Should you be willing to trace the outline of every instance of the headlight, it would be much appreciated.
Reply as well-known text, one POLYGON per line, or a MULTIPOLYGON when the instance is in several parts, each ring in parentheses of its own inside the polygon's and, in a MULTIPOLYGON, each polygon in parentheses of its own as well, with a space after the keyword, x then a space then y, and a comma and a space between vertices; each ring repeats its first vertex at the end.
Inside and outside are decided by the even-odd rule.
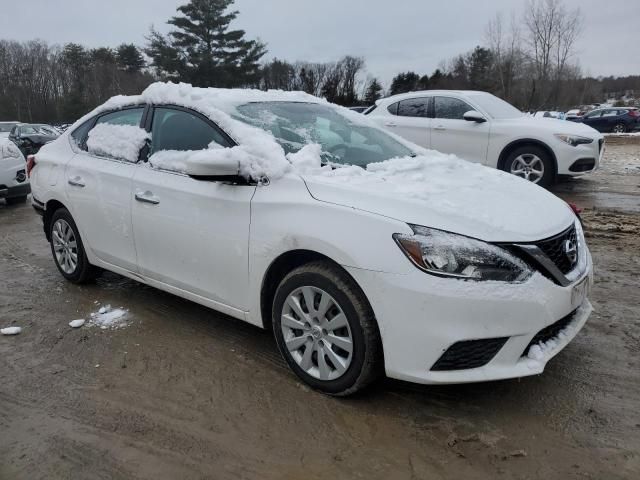
POLYGON ((5 158, 9 157, 18 158, 22 155, 20 151, 13 143, 9 143, 4 145, 3 144, 1 151, 3 157, 5 158))
POLYGON ((425 227, 410 225, 415 235, 395 234, 394 239, 405 254, 417 267, 426 272, 438 276, 480 281, 522 282, 528 279, 533 273, 527 264, 501 247, 467 237, 425 227))
POLYGON ((579 136, 562 134, 555 134, 555 137, 564 142, 574 147, 579 145, 586 144, 591 144, 594 140, 591 138, 579 136))

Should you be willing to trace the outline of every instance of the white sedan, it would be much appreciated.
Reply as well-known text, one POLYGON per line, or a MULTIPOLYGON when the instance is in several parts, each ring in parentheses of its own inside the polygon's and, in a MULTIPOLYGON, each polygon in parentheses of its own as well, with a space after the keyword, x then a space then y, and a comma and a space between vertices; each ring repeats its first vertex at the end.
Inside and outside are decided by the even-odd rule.
POLYGON ((509 172, 542 186, 552 185, 558 176, 577 176, 595 171, 598 167, 604 151, 604 138, 602 134, 587 126, 550 118, 541 119, 527 116, 508 103, 486 92, 437 90, 398 94, 381 100, 365 113, 379 125, 421 146, 509 172))
POLYGON ((187 85, 153 84, 141 96, 116 97, 86 116, 27 162, 33 185, 33 205, 42 215, 53 258, 61 274, 71 282, 84 282, 106 269, 191 300, 260 327, 271 328, 284 359, 304 383, 333 396, 353 393, 382 375, 422 383, 456 383, 511 378, 541 373, 547 361, 564 348, 586 322, 592 308, 587 297, 593 268, 579 219, 568 205, 551 194, 520 178, 424 149, 383 131, 365 117, 306 94, 193 88, 187 85))

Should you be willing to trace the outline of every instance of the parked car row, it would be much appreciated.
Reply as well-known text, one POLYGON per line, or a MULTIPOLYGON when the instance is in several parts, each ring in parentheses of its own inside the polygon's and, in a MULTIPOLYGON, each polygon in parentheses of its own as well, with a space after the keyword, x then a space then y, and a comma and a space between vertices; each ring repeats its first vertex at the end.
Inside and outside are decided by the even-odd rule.
POLYGON ((579 219, 566 203, 532 183, 543 183, 588 159, 592 169, 599 159, 602 136, 587 126, 558 121, 546 124, 522 117, 512 106, 490 95, 471 92, 419 92, 382 100, 366 117, 302 93, 194 89, 185 85, 153 84, 141 96, 115 98, 83 118, 27 162, 33 188, 33 206, 41 215, 54 262, 64 279, 80 284, 106 269, 207 306, 244 321, 272 330, 281 353, 295 374, 312 387, 334 396, 355 393, 381 375, 421 383, 458 383, 519 377, 541 373, 547 362, 570 342, 590 316, 589 290, 592 279, 592 262, 579 219), (446 151, 457 150, 462 156, 507 170, 531 182, 420 147, 415 143, 446 151))
POLYGON ((617 107, 613 108, 605 108, 594 110, 582 116, 571 117, 567 120, 587 125, 601 132, 608 132, 620 134, 633 131, 640 128, 640 112, 637 108, 625 107, 617 107))

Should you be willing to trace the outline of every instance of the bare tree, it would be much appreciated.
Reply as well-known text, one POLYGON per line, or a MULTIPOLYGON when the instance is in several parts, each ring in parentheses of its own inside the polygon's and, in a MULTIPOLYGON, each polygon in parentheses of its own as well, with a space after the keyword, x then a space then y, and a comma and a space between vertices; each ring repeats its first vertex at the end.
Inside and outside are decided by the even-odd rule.
POLYGON ((535 74, 531 91, 530 104, 545 105, 551 100, 558 99, 558 87, 563 76, 568 61, 575 52, 575 43, 582 29, 583 20, 582 14, 579 8, 567 12, 561 0, 528 0, 523 20, 527 31, 526 41, 528 48, 528 53, 534 67, 535 74))

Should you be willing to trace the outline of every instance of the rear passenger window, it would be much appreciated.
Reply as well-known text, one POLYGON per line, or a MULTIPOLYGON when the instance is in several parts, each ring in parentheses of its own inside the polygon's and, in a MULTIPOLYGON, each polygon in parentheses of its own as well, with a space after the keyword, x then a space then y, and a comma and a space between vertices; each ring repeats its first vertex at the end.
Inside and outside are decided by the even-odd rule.
POLYGON ((121 125, 140 126, 141 121, 144 111, 144 106, 137 108, 129 108, 108 113, 101 116, 95 121, 95 117, 88 120, 78 127, 71 133, 71 137, 77 146, 81 149, 87 151, 86 143, 89 131, 94 127, 94 120, 96 125, 106 123, 116 125, 121 125))
POLYGON ((435 97, 435 118, 446 119, 464 120, 464 114, 469 111, 475 110, 474 108, 462 100, 450 97, 435 97))
POLYGON ((212 142, 226 148, 232 145, 223 133, 198 116, 186 111, 168 108, 155 108, 152 129, 152 151, 170 150, 185 151, 207 149, 212 142))
POLYGON ((140 126, 141 121, 144 110, 144 108, 134 108, 132 109, 128 109, 116 111, 103 115, 97 119, 96 124, 106 123, 116 125, 121 125, 140 126))
POLYGON ((428 110, 429 98, 417 98, 413 99, 404 100, 399 102, 398 111, 398 116, 413 117, 428 117, 428 110))

